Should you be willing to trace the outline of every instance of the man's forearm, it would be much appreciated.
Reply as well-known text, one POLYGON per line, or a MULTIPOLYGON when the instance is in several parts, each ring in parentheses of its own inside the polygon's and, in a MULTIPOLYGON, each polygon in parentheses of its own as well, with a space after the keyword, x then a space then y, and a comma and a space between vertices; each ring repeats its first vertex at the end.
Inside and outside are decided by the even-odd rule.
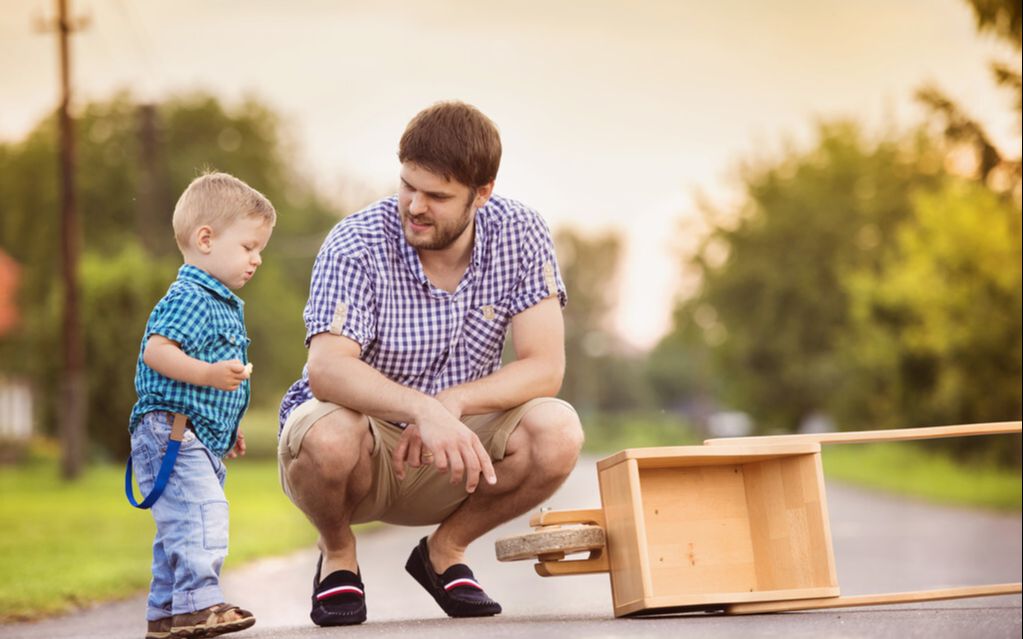
POLYGON ((390 421, 416 423, 430 403, 435 403, 434 399, 413 389, 401 385, 389 379, 371 366, 356 357, 341 357, 327 365, 318 367, 310 362, 309 376, 311 389, 317 399, 334 403, 361 413, 390 421))
POLYGON ((545 359, 526 358, 509 363, 486 377, 448 389, 447 393, 453 396, 463 415, 481 414, 506 410, 538 397, 553 396, 559 391, 562 383, 564 368, 558 362, 545 359))

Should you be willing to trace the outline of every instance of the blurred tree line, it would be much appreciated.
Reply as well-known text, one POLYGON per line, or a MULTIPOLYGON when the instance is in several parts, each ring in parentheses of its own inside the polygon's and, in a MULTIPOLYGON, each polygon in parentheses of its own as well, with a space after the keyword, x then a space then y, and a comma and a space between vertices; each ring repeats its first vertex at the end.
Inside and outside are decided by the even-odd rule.
MULTIPOLYGON (((842 429, 873 429, 1021 419, 1021 256, 1020 157, 1004 157, 978 122, 934 85, 920 89, 917 98, 931 110, 930 123, 909 134, 888 133, 872 141, 855 122, 820 123, 814 148, 788 151, 780 158, 749 163, 740 171, 745 198, 739 208, 703 210, 710 231, 683 268, 700 276, 700 291, 677 305, 672 331, 648 358, 652 385, 663 404, 679 397, 706 397, 752 414, 759 433, 793 431, 815 416, 826 415, 842 429)), ((1018 135, 1020 128, 1020 3, 974 0, 978 29, 992 32, 1013 47, 1013 61, 992 64, 994 80, 1011 94, 1018 135)), ((1019 438, 973 438, 933 444, 1020 465, 1019 438)))
MULTIPOLYGON (((561 395, 581 409, 592 438, 594 430, 655 431, 669 444, 685 437, 677 421, 634 420, 630 415, 679 415, 701 424, 716 410, 733 409, 749 413, 759 433, 792 431, 816 416, 827 416, 843 429, 886 428, 1021 419, 1021 270, 1020 157, 1004 157, 975 119, 934 85, 917 93, 932 115, 928 123, 913 132, 869 136, 853 121, 820 123, 813 147, 747 163, 740 173, 745 198, 736 208, 701 210, 709 231, 680 267, 701 281, 698 291, 676 303, 671 330, 650 353, 630 352, 610 328, 624 243, 613 233, 590 238, 564 228, 555 239, 570 302, 566 310, 567 373, 561 395)), ((77 125, 78 175, 85 250, 81 272, 89 384, 89 435, 98 448, 121 457, 127 450, 125 423, 135 396, 132 382, 142 328, 155 301, 165 292, 180 262, 169 223, 175 200, 185 185, 205 167, 234 173, 268 195, 279 211, 278 223, 259 274, 243 291, 252 346, 254 404, 273 407, 304 362, 302 311, 314 252, 343 211, 325 202, 289 163, 294 156, 276 115, 253 100, 230 110, 209 95, 194 95, 145 106, 126 94, 85 107, 77 125)), ((2 370, 30 377, 38 394, 53 393, 59 370, 58 187, 55 120, 49 117, 20 142, 0 143, 0 246, 24 267, 19 291, 20 329, 0 342, 2 370)), ((1009 91, 1020 127, 1020 6, 1001 0, 974 0, 978 28, 1010 42, 1016 57, 991 65, 995 81, 1009 91)), ((972 438, 954 441, 955 450, 984 454, 1020 465, 1018 438, 972 438)), ((38 401, 43 432, 55 432, 55 401, 38 401)))
MULTIPOLYGON (((302 309, 307 295, 309 271, 320 241, 342 214, 319 197, 289 163, 294 156, 276 115, 252 99, 228 110, 212 96, 197 94, 153 105, 139 103, 126 93, 108 100, 87 105, 77 119, 78 190, 84 239, 80 279, 88 381, 88 438, 99 450, 121 456, 127 453, 126 420, 135 399, 133 380, 142 331, 149 313, 174 278, 181 261, 170 224, 174 205, 183 188, 206 168, 234 173, 267 195, 278 210, 277 225, 258 276, 239 293, 247 302, 246 320, 252 343, 249 356, 255 364, 253 404, 274 405, 304 364, 302 309)), ((37 396, 38 421, 44 432, 56 433, 56 401, 52 401, 61 364, 59 335, 62 292, 59 275, 59 201, 56 120, 53 116, 39 123, 22 141, 0 144, 0 247, 23 266, 17 301, 22 316, 17 330, 0 341, 0 357, 4 371, 29 378, 37 396)))

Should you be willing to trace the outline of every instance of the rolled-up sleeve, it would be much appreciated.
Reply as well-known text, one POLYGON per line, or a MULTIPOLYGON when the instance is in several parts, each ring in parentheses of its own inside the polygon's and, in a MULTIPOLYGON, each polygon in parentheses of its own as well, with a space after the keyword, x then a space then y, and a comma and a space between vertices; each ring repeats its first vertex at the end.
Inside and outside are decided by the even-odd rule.
POLYGON ((375 300, 373 282, 362 265, 356 260, 330 250, 324 250, 318 255, 312 271, 309 299, 304 311, 304 319, 306 327, 306 347, 315 335, 328 332, 337 335, 342 335, 358 342, 363 349, 375 338, 375 300))
POLYGON ((179 344, 183 352, 191 356, 204 345, 209 333, 210 310, 207 296, 192 288, 183 286, 170 291, 154 308, 145 338, 155 335, 160 335, 179 344))
POLYGON ((536 216, 524 230, 521 237, 523 258, 520 264, 520 273, 508 303, 510 314, 516 315, 547 298, 557 296, 562 307, 567 304, 567 292, 560 272, 550 231, 540 217, 536 216))

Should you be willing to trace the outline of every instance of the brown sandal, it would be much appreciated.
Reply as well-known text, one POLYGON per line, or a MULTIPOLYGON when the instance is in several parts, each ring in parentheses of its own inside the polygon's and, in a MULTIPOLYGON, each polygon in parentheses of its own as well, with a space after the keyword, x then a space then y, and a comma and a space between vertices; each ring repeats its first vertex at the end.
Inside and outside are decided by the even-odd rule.
POLYGON ((238 631, 248 628, 255 624, 255 618, 252 613, 237 606, 225 603, 221 603, 192 613, 174 615, 170 635, 174 638, 207 638, 238 631))
POLYGON ((166 617, 158 620, 147 622, 147 632, 144 639, 169 639, 171 636, 170 632, 172 625, 172 617, 166 617))

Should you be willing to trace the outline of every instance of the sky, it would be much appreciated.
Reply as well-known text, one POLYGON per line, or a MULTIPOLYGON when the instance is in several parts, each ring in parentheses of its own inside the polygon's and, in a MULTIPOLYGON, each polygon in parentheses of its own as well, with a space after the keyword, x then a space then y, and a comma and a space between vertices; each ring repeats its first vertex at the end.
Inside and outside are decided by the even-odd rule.
MULTIPOLYGON (((630 346, 648 348, 669 328, 671 307, 682 282, 680 252, 693 244, 700 199, 726 208, 742 199, 736 172, 742 162, 776 157, 788 146, 808 146, 817 121, 853 117, 875 132, 912 126, 924 117, 911 95, 926 82, 936 84, 985 124, 992 138, 1008 151, 1018 138, 1007 97, 993 88, 988 60, 1009 57, 1004 45, 975 33, 973 13, 964 0, 717 0, 522 0, 350 1, 68 0, 74 15, 87 16, 88 25, 74 36, 74 80, 77 104, 127 88, 145 100, 203 89, 233 103, 254 95, 278 111, 298 152, 297 167, 327 194, 392 192, 397 180, 396 144, 408 120, 423 107, 443 99, 460 99, 476 105, 499 125, 505 152, 495 191, 536 207, 554 229, 569 226, 586 235, 620 232, 627 243, 619 281, 612 284, 619 302, 611 326, 630 346)), ((42 28, 54 14, 55 0, 1 0, 0 5, 0 140, 18 140, 58 103, 56 37, 42 28)))

